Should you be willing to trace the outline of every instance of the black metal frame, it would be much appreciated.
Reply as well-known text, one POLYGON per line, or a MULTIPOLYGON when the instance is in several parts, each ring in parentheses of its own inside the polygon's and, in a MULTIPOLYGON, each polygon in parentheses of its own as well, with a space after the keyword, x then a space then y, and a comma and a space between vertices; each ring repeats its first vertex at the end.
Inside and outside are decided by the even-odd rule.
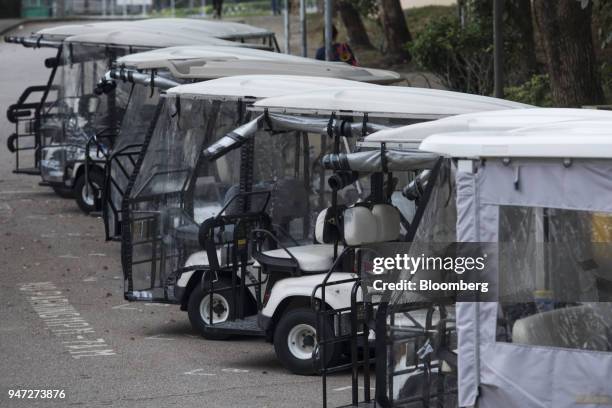
POLYGON ((257 277, 253 277, 248 268, 253 248, 253 238, 263 245, 259 236, 263 232, 269 233, 271 226, 271 220, 265 211, 271 196, 271 191, 249 191, 239 193, 229 200, 218 215, 203 222, 199 230, 199 237, 200 245, 205 249, 208 256, 209 266, 205 268, 202 276, 201 283, 210 302, 209 307, 210 312, 207 330, 214 333, 264 335, 264 331, 252 324, 245 324, 244 319, 258 315, 245 316, 244 312, 249 288, 254 287, 256 307, 257 311, 261 310, 263 304, 261 295, 263 286, 272 282, 271 276, 262 279, 263 268, 258 268, 257 277), (230 292, 230 300, 232 304, 228 320, 214 324, 213 309, 214 294, 221 292, 230 292), (226 214, 227 210, 235 201, 248 202, 253 197, 258 195, 265 195, 265 201, 261 208, 253 211, 249 210, 234 214, 226 214), (214 279, 208 277, 213 273, 217 276, 222 275, 231 277, 231 287, 215 290, 214 279), (232 237, 228 240, 219 239, 218 230, 223 231, 229 226, 233 226, 232 237), (216 250, 220 247, 225 247, 227 260, 223 264, 219 262, 216 250))
POLYGON ((18 99, 16 103, 9 106, 6 113, 7 118, 10 122, 15 124, 15 132, 8 137, 7 142, 7 149, 15 154, 15 167, 12 173, 32 175, 40 175, 40 171, 41 149, 45 146, 47 141, 41 133, 41 128, 42 120, 47 113, 46 110, 56 103, 48 101, 50 93, 59 89, 53 83, 58 67, 57 61, 61 59, 62 48, 59 47, 53 64, 49 64, 51 69, 46 85, 34 86, 27 87, 18 99), (34 161, 32 167, 21 167, 20 154, 21 151, 31 151, 34 151, 34 161), (30 96, 38 93, 42 93, 40 100, 33 102, 28 102, 30 96), (29 139, 33 139, 33 145, 20 146, 20 140, 29 139))
MULTIPOLYGON (((393 305, 383 296, 378 302, 366 295, 367 291, 361 268, 364 248, 346 248, 334 264, 320 285, 315 286, 311 298, 312 307, 317 313, 317 332, 319 372, 322 378, 322 407, 328 406, 327 375, 351 368, 351 406, 377 406, 386 407, 405 406, 418 407, 443 406, 447 396, 456 394, 456 387, 447 388, 446 376, 441 371, 442 362, 450 368, 456 382, 457 357, 452 351, 452 338, 454 334, 454 320, 449 318, 444 305, 432 302, 425 303, 393 305), (396 376, 420 372, 426 377, 420 395, 393 400, 393 381, 396 376), (402 370, 388 369, 394 366, 393 356, 388 353, 389 348, 404 345, 411 341, 421 345, 414 367, 402 370), (337 310, 328 309, 324 294, 334 286, 352 284, 350 307, 337 310), (330 282, 331 275, 335 272, 340 260, 349 250, 355 253, 356 267, 356 278, 330 282), (325 356, 327 345, 350 342, 350 362, 331 367, 327 365, 325 356), (399 312, 416 323, 409 313, 426 310, 427 319, 425 325, 416 325, 412 330, 395 325, 395 315, 399 312), (328 320, 341 321, 340 316, 350 312, 350 334, 345 334, 340 327, 331 334, 322 330, 328 320), (370 366, 375 363, 375 396, 372 400, 370 386, 370 366), (371 357, 369 334, 373 329, 376 336, 374 343, 375 357, 371 357), (432 373, 437 370, 438 379, 435 392, 431 390, 432 373), (359 371, 362 371, 363 397, 360 401, 359 371), (436 311, 441 315, 437 324, 433 325, 433 315, 436 311), (361 300, 357 299, 361 291, 361 300), (322 298, 317 298, 318 292, 322 298)), ((405 237, 406 243, 413 240, 429 200, 442 165, 440 158, 431 171, 429 181, 417 203, 417 210, 405 237)), ((382 168, 389 176, 387 182, 388 192, 383 189, 384 173, 372 174, 372 196, 376 201, 385 202, 391 187, 391 175, 386 170, 386 165, 383 159, 382 168)), ((383 142, 381 149, 387 148, 383 142)))

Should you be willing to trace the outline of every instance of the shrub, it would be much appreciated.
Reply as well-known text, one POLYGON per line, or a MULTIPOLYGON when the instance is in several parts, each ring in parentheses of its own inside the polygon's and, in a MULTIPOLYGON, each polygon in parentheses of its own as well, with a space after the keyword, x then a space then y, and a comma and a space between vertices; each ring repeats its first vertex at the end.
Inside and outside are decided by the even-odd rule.
POLYGON ((493 59, 491 39, 491 33, 483 30, 479 24, 472 22, 468 22, 462 27, 458 19, 450 17, 444 17, 437 20, 431 21, 408 47, 416 63, 426 70, 431 72, 439 78, 444 86, 452 90, 478 94, 491 94, 493 87, 493 59))
POLYGON ((547 107, 553 106, 549 76, 545 74, 543 75, 533 75, 531 79, 522 85, 509 87, 505 87, 505 97, 510 100, 538 106, 547 107))

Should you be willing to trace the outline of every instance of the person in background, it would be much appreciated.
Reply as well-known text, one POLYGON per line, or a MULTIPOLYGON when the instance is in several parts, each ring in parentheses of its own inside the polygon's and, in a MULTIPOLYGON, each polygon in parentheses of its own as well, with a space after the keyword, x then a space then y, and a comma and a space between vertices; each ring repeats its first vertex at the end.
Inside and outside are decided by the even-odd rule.
POLYGON ((221 19, 222 18, 223 0, 213 0, 212 4, 213 8, 213 18, 217 19, 221 19))
MULTIPOLYGON (((338 32, 335 26, 332 26, 332 52, 331 61, 339 61, 347 63, 356 67, 358 64, 357 60, 351 48, 348 43, 344 42, 336 42, 337 38, 338 32)), ((325 45, 324 45, 318 49, 316 53, 316 60, 326 60, 326 54, 325 45)), ((323 35, 324 43, 325 41, 325 32, 323 35)))

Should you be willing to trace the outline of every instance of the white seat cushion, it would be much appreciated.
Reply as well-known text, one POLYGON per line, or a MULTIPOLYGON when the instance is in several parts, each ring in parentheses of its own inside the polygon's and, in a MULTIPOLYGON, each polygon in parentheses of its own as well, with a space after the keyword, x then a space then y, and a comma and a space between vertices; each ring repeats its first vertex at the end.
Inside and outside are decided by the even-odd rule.
MULTIPOLYGON (((326 271, 330 269, 333 263, 334 246, 330 244, 312 244, 308 245, 291 247, 287 248, 287 249, 297 260, 301 270, 307 272, 317 272, 326 271)), ((277 249, 263 252, 264 255, 271 257, 289 259, 290 257, 288 253, 283 249, 277 249)), ((343 248, 339 246, 338 254, 340 254, 343 248)))
POLYGON ((401 221, 399 211, 391 205, 385 204, 375 204, 372 209, 372 213, 377 221, 378 227, 377 242, 384 242, 397 240, 400 234, 400 225, 401 221))
POLYGON ((378 234, 378 225, 376 217, 372 213, 369 208, 362 206, 350 207, 344 211, 344 238, 347 245, 354 246, 376 242, 378 234))

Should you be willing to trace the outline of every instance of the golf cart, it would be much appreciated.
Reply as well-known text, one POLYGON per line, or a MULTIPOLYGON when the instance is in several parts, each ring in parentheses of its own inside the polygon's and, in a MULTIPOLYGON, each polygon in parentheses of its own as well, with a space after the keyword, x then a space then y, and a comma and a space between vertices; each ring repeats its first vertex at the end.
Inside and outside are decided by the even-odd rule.
MULTIPOLYGON (((210 136, 204 150, 188 142, 190 154, 202 151, 202 157, 176 160, 179 164, 199 162, 199 169, 177 170, 166 162, 177 153, 182 157, 187 143, 171 140, 164 145, 179 152, 171 153, 154 146, 159 155, 140 170, 132 192, 124 202, 123 246, 127 299, 179 302, 188 313, 193 326, 206 337, 220 339, 236 334, 264 336, 271 341, 292 332, 278 329, 290 325, 285 317, 298 310, 309 314, 310 296, 333 262, 338 245, 313 245, 317 215, 332 204, 333 196, 325 181, 332 174, 320 165, 320 156, 336 150, 351 151, 357 137, 385 127, 477 110, 521 108, 526 106, 484 97, 423 89, 371 86, 334 87, 325 85, 320 90, 270 97, 272 84, 287 92, 285 85, 272 77, 248 91, 266 91, 269 97, 256 102, 244 115, 257 115, 250 121, 242 120, 218 133, 221 138, 210 136), (168 217, 170 206, 189 209, 191 221, 168 217), (208 198, 187 197, 197 188, 199 178, 207 189, 208 198), (194 237, 189 247, 186 237, 188 229, 194 237), (183 177, 199 176, 195 182, 183 177), (178 196, 172 204, 169 193, 178 196), (309 258, 305 264, 297 261, 303 257, 309 258), (281 106, 277 100, 287 98, 281 106), (155 197, 152 191, 164 193, 155 197)), ((190 90, 193 99, 225 94, 222 100, 229 99, 231 87, 217 84, 247 84, 240 78, 225 79, 178 87, 183 95, 169 112, 196 112, 186 90, 190 90)), ((290 370, 299 373, 314 372, 311 355, 302 349, 298 355, 282 352, 279 345, 279 356, 290 370)), ((368 195, 360 183, 354 183, 354 189, 342 196, 341 202, 352 204, 368 195)), ((193 123, 179 126, 186 139, 193 123)), ((405 208, 405 217, 411 218, 410 208, 405 208)), ((299 82, 290 83, 294 93, 299 82)), ((241 89, 239 95, 254 95, 241 89)), ((164 128, 164 136, 175 132, 164 128)))
POLYGON ((374 69, 352 67, 346 64, 337 64, 256 49, 218 46, 182 46, 154 50, 125 56, 118 59, 114 68, 107 73, 99 85, 103 91, 114 90, 117 86, 131 89, 126 116, 127 120, 123 121, 113 149, 106 155, 103 161, 93 161, 90 154, 85 156, 90 160, 85 169, 96 167, 105 170, 105 181, 102 193, 103 213, 107 240, 120 238, 121 214, 121 202, 135 164, 140 153, 146 130, 154 120, 155 108, 159 99, 159 91, 184 83, 252 73, 319 76, 342 78, 365 82, 386 83, 399 80, 399 75, 393 72, 374 69))
MULTIPOLYGON (((217 45, 241 47, 246 46, 263 47, 256 42, 252 44, 246 42, 274 38, 270 32, 241 24, 175 19, 160 19, 153 21, 110 22, 68 25, 45 29, 26 37, 7 37, 6 41, 21 44, 27 47, 49 47, 57 49, 56 57, 45 60, 45 64, 51 71, 46 85, 28 87, 14 104, 7 109, 8 120, 15 125, 15 132, 7 140, 7 148, 16 155, 16 166, 14 172, 42 176, 44 184, 49 185, 61 196, 71 196, 77 180, 83 172, 78 170, 85 158, 84 147, 91 135, 101 132, 100 138, 105 140, 104 145, 110 146, 124 107, 126 96, 114 91, 104 96, 96 95, 93 91, 99 78, 111 67, 111 63, 119 56, 149 49, 179 45, 217 45), (239 35, 242 27, 244 35, 239 35), (223 40, 224 37, 235 41, 223 40)), ((92 208, 86 201, 81 199, 83 208, 92 208)))
MULTIPOLYGON (((342 312, 350 307, 352 283, 356 278, 352 265, 355 259, 353 248, 364 242, 378 242, 393 241, 410 232, 410 226, 415 214, 415 206, 401 195, 394 182, 377 176, 361 178, 358 173, 360 168, 333 173, 345 164, 347 153, 353 150, 356 140, 360 140, 371 132, 370 124, 390 128, 379 132, 391 131, 394 126, 410 123, 425 124, 434 119, 470 112, 525 108, 529 106, 497 99, 438 90, 395 87, 380 88, 325 90, 267 98, 255 103, 252 110, 272 114, 292 115, 300 125, 315 118, 329 124, 321 133, 332 136, 343 143, 343 152, 336 146, 330 151, 336 153, 337 160, 327 161, 324 155, 320 165, 332 176, 327 187, 325 178, 319 178, 319 192, 326 191, 328 197, 321 204, 314 235, 316 239, 307 249, 300 252, 292 248, 283 248, 301 268, 312 253, 330 246, 334 249, 326 264, 307 274, 289 276, 268 288, 259 316, 259 323, 268 340, 273 342, 278 357, 290 371, 301 374, 313 374, 317 368, 313 362, 317 357, 316 325, 317 313, 310 309, 311 299, 322 310, 326 309, 335 318, 320 320, 319 330, 328 333, 346 333, 348 315, 342 312), (324 293, 319 289, 324 279, 334 283, 334 287, 324 293), (326 273, 333 267, 339 270, 330 276, 326 273), (345 219, 344 230, 337 227, 345 219)), ((318 354, 331 366, 337 361, 347 344, 328 343, 326 356, 318 354)), ((408 183, 413 176, 405 171, 399 185, 408 183)), ((274 260, 268 259, 265 267, 274 270, 274 260)), ((377 162, 375 157, 361 158, 367 163, 377 162)), ((277 250, 270 255, 283 257, 283 253, 277 250)))
MULTIPOLYGON (((606 134, 612 119, 609 113, 567 109, 533 109, 466 115, 382 131, 367 137, 361 147, 378 150, 381 157, 412 152, 413 164, 430 162, 426 169, 402 193, 419 202, 413 236, 408 236, 404 247, 393 247, 388 257, 403 252, 415 257, 434 248, 477 248, 489 255, 485 279, 494 289, 489 297, 457 298, 457 292, 446 293, 446 298, 409 290, 377 293, 372 288, 371 265, 367 264, 352 288, 351 323, 345 338, 323 331, 319 341, 321 353, 329 343, 350 340, 352 377, 352 406, 462 406, 547 407, 606 404, 612 392, 608 379, 612 366, 611 313, 610 292, 610 207, 604 204, 607 157, 606 134), (370 364, 376 363, 375 398, 370 397, 370 364), (372 341, 375 333, 375 358, 356 347, 372 341), (589 372, 590 376, 576 376, 575 372, 589 372)), ((391 282, 431 280, 430 271, 401 271, 388 277, 391 282)), ((326 375, 336 367, 323 366, 323 406, 327 406, 326 375)), ((355 166, 365 163, 355 153, 344 159, 355 166)), ((440 282, 452 281, 452 275, 433 275, 440 282)), ((335 287, 327 282, 320 289, 324 294, 335 287)), ((381 247, 360 247, 381 254, 381 247)))

